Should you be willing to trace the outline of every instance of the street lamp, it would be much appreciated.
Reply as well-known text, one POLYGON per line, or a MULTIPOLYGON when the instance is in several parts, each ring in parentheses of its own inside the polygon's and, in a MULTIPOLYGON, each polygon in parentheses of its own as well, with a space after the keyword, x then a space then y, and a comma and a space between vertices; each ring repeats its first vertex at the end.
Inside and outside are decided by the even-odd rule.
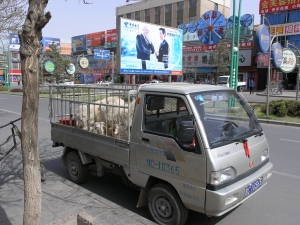
MULTIPOLYGON (((279 36, 275 34, 272 38, 269 44, 269 54, 268 67, 267 84, 267 90, 266 107, 266 116, 269 116, 269 100, 270 84, 270 78, 271 62, 271 50, 272 52, 271 46, 275 37, 277 37, 279 36)), ((270 35, 271 33, 271 28, 270 24, 268 20, 265 16, 266 15, 263 15, 263 19, 267 21, 268 25, 270 35)))
POLYGON ((299 88, 299 84, 300 68, 300 58, 299 60, 300 54, 300 50, 294 45, 287 42, 289 41, 285 42, 287 43, 287 48, 289 44, 290 45, 292 46, 297 50, 298 54, 297 59, 298 57, 298 65, 297 63, 298 69, 298 73, 296 81, 296 100, 298 101, 299 88))

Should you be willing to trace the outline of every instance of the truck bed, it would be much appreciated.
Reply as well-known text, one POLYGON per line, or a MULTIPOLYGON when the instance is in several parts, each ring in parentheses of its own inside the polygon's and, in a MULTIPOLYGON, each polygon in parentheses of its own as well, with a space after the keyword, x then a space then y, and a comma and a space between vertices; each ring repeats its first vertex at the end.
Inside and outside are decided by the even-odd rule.
POLYGON ((58 123, 51 123, 51 138, 53 142, 60 145, 67 146, 72 148, 83 152, 120 165, 129 165, 129 145, 126 141, 90 132, 70 126, 63 125, 58 123))

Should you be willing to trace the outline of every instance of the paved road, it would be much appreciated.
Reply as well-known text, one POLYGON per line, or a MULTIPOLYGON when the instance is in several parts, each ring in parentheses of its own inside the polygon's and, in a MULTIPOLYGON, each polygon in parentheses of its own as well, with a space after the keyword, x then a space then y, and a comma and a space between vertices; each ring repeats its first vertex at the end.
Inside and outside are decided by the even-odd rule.
MULTIPOLYGON (((189 219, 186 224, 191 225, 201 224, 208 225, 214 224, 227 225, 246 225, 261 224, 268 225, 281 224, 290 225, 299 224, 300 218, 299 209, 300 195, 297 193, 300 185, 300 177, 299 173, 300 169, 300 152, 299 148, 300 140, 299 138, 300 128, 274 125, 262 124, 263 128, 268 139, 271 151, 271 160, 274 165, 274 173, 269 181, 267 186, 257 193, 251 198, 236 209, 219 218, 213 218, 213 223, 209 222, 204 215, 190 211, 189 219)), ((138 197, 138 193, 124 185, 119 177, 113 175, 100 178, 90 175, 88 181, 80 187, 90 191, 98 196, 105 198, 137 214, 146 218, 151 219, 146 208, 137 209, 135 208, 138 197)), ((39 137, 41 157, 44 162, 46 169, 54 173, 63 178, 67 178, 66 169, 60 165, 60 159, 62 148, 52 148, 50 138, 50 128, 48 118, 48 99, 40 99, 39 120, 39 137)), ((5 120, 5 115, 19 117, 21 109, 21 96, 13 96, 0 94, 0 100, 1 104, 0 109, 1 117, 2 121, 5 120)), ((243 94, 246 98, 248 94, 243 94)))

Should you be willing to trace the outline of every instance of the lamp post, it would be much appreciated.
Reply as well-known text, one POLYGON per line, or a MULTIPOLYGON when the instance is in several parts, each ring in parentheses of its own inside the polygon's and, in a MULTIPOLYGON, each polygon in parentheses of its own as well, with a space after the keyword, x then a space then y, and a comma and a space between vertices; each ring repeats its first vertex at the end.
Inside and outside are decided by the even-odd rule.
POLYGON ((297 59, 298 57, 298 62, 297 64, 298 68, 298 72, 296 82, 296 99, 298 102, 299 88, 299 84, 300 68, 300 57, 299 59, 300 55, 300 50, 294 45, 287 42, 289 41, 285 42, 287 43, 287 48, 289 44, 290 45, 292 46, 297 50, 298 54, 297 59))
MULTIPOLYGON (((274 35, 271 40, 269 46, 269 55, 268 66, 267 83, 267 90, 266 107, 266 116, 269 116, 269 99, 270 83, 270 79, 271 63, 271 54, 272 48, 271 50, 272 43, 275 37, 277 37, 277 35, 274 35)), ((268 20, 265 16, 266 15, 263 15, 263 19, 267 21, 269 29, 269 33, 271 34, 270 29, 271 28, 270 24, 268 20)))

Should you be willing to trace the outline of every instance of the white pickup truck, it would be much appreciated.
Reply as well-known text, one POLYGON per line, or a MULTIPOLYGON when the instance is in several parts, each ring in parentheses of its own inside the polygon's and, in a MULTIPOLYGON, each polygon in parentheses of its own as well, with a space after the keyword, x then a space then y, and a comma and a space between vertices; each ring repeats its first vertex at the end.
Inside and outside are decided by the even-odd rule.
MULTIPOLYGON (((229 87, 229 83, 230 79, 229 81, 230 76, 228 75, 221 75, 223 76, 219 76, 218 79, 218 85, 221 86, 229 87)), ((246 81, 238 81, 237 91, 242 92, 245 87, 246 87, 247 83, 246 81)))
POLYGON ((107 173, 112 172, 121 176, 123 182, 139 191, 140 195, 137 203, 137 207, 147 206, 154 221, 161 224, 184 225, 188 217, 188 209, 205 214, 209 217, 223 215, 238 206, 264 187, 272 174, 273 166, 269 159, 269 147, 263 130, 258 121, 254 112, 242 96, 235 89, 211 85, 196 85, 180 83, 163 83, 159 84, 151 84, 103 87, 67 85, 65 92, 56 92, 57 86, 50 85, 50 108, 51 137, 54 147, 63 146, 62 162, 66 167, 69 178, 74 182, 79 184, 85 181, 91 168, 94 167, 98 176, 103 176, 107 173), (108 118, 111 114, 97 115, 102 111, 118 113, 114 120, 114 126, 127 126, 126 134, 114 133, 109 126, 108 118), (88 127, 83 129, 77 125, 83 117, 78 116, 78 110, 84 106, 87 110, 85 114, 88 127), (113 104, 107 101, 108 95, 118 97, 119 104, 113 104), (101 133, 97 133, 93 127, 98 123, 104 125, 101 133), (127 114, 127 120, 120 119, 125 117, 121 112, 133 112, 127 114), (229 99, 234 100, 234 105, 228 104, 229 99), (135 102, 135 106, 130 103, 135 102))

